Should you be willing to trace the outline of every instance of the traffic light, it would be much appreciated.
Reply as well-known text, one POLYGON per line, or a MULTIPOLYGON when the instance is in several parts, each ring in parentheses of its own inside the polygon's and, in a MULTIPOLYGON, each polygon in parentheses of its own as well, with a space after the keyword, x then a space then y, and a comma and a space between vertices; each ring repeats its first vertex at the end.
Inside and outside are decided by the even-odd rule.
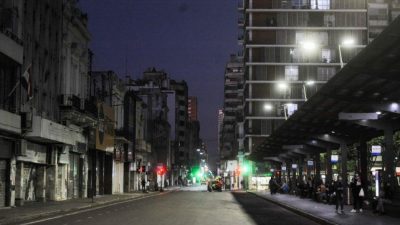
POLYGON ((235 172, 235 176, 240 176, 241 172, 241 168, 237 167, 239 168, 236 168, 235 172))
POLYGON ((248 162, 244 162, 240 169, 243 174, 244 175, 249 174, 247 173, 251 172, 251 166, 248 162))
POLYGON ((157 175, 164 175, 166 172, 166 168, 162 165, 158 165, 156 169, 157 175))

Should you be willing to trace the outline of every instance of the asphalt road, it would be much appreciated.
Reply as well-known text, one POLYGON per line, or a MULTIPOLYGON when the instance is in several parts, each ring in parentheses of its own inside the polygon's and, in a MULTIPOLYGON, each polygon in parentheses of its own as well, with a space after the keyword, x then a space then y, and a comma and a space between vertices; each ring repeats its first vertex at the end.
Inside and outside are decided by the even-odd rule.
POLYGON ((135 224, 174 225, 221 225, 225 224, 234 225, 256 225, 266 224, 271 225, 280 224, 313 225, 316 223, 266 201, 251 194, 240 192, 214 192, 210 193, 198 188, 194 190, 186 188, 180 191, 176 191, 152 197, 114 205, 83 212, 72 215, 67 214, 50 220, 26 223, 25 224, 55 225, 131 225, 135 224))

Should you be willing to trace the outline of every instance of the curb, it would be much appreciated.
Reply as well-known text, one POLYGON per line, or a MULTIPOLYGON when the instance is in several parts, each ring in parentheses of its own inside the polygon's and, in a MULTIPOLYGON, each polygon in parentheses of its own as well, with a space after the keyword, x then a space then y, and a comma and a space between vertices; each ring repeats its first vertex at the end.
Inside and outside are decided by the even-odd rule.
POLYGON ((37 214, 18 219, 8 220, 7 219, 1 222, 0 221, 0 225, 11 224, 16 224, 25 223, 33 220, 44 219, 47 217, 62 215, 62 214, 69 213, 77 212, 81 210, 95 209, 101 207, 106 207, 109 205, 126 203, 134 200, 138 200, 144 198, 153 197, 173 192, 173 190, 169 191, 168 189, 168 191, 151 193, 148 195, 135 196, 130 198, 122 199, 117 199, 109 201, 103 202, 99 202, 89 203, 89 205, 86 205, 79 207, 64 209, 56 210, 54 211, 37 214))
POLYGON ((254 192, 247 191, 247 192, 265 200, 280 206, 299 215, 307 218, 322 225, 340 225, 334 222, 315 215, 309 213, 301 210, 297 208, 278 201, 267 198, 261 195, 254 192))

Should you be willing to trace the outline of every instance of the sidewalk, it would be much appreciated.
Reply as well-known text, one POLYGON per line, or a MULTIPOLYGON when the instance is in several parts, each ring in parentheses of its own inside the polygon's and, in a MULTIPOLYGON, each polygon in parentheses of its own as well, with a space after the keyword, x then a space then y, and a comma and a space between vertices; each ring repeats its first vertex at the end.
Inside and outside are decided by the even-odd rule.
POLYGON ((249 192, 294 212, 301 215, 311 219, 321 224, 326 224, 331 225, 335 224, 346 225, 356 225, 360 224, 365 225, 396 225, 400 224, 400 219, 388 216, 381 216, 374 214, 369 210, 365 210, 361 213, 351 213, 352 206, 344 205, 344 214, 337 214, 335 211, 335 205, 328 205, 323 203, 319 203, 314 201, 310 199, 303 199, 292 195, 284 194, 280 194, 272 195, 268 192, 262 191, 249 191, 249 192))
MULTIPOLYGON (((44 203, 40 202, 33 202, 27 203, 23 206, 19 207, 7 208, 0 209, 0 225, 4 224, 17 223, 28 220, 37 219, 50 216, 54 216, 62 214, 69 212, 79 211, 80 210, 97 207, 119 202, 123 202, 148 196, 155 196, 160 194, 160 192, 151 192, 147 193, 137 192, 129 193, 110 195, 96 196, 93 203, 91 198, 79 199, 74 199, 62 201, 49 201, 44 203)), ((173 191, 179 189, 179 187, 171 187, 165 188, 165 192, 173 191)))

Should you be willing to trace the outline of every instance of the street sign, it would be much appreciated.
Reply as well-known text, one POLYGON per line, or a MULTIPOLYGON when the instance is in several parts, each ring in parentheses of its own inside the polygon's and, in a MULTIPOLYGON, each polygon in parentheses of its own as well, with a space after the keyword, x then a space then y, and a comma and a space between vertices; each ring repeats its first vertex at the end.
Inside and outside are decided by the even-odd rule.
POLYGON ((331 155, 331 162, 334 163, 338 162, 339 158, 339 156, 337 155, 331 155))
POLYGON ((297 169, 297 164, 292 164, 292 169, 297 169))
POLYGON ((378 114, 376 113, 345 113, 341 112, 340 114, 339 112, 339 120, 377 120, 378 118, 378 114))
POLYGON ((311 160, 307 161, 307 163, 308 166, 313 166, 314 164, 315 163, 311 160))
POLYGON ((381 146, 375 145, 373 145, 371 151, 372 156, 377 156, 381 155, 382 150, 381 146))
POLYGON ((281 169, 282 171, 286 171, 286 166, 282 166, 281 169))

